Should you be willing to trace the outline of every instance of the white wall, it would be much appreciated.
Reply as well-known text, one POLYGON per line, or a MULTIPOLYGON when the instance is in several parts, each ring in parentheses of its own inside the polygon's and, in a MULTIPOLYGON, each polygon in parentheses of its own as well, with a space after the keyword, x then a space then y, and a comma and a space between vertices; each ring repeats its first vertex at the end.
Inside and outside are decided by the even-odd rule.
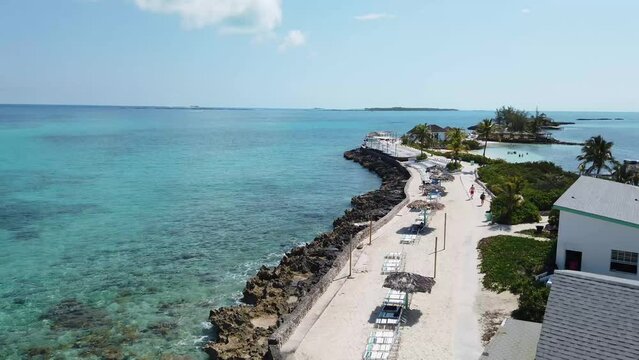
POLYGON ((446 139, 446 132, 434 132, 433 135, 435 135, 436 138, 441 141, 445 141, 446 139))
POLYGON ((615 271, 610 271, 611 250, 629 251, 639 253, 639 229, 568 212, 561 210, 556 261, 559 269, 564 269, 565 261, 565 250, 582 251, 581 271, 638 280, 639 275, 615 271))

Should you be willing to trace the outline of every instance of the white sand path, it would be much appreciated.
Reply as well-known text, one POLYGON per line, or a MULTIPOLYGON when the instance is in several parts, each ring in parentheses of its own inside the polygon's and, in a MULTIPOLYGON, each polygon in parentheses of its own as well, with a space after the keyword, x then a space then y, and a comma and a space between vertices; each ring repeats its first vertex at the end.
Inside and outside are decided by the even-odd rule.
MULTIPOLYGON (((281 350, 287 359, 361 359, 369 333, 374 329, 374 318, 388 290, 382 287, 385 276, 381 274, 384 254, 401 251, 406 253, 406 271, 433 277, 435 237, 438 243, 436 284, 431 294, 417 294, 413 296, 407 325, 402 327, 399 359, 477 359, 482 351, 480 318, 484 311, 493 310, 511 311, 516 305, 516 299, 510 294, 493 295, 481 290, 476 245, 484 237, 533 226, 526 225, 512 229, 488 225, 484 220, 489 203, 480 208, 478 192, 473 200, 468 199, 468 189, 474 181, 473 167, 465 163, 465 173, 455 176, 455 181, 443 183, 449 194, 442 199, 447 208, 436 213, 430 224, 433 229, 414 245, 400 245, 401 230, 413 224, 418 214, 405 207, 387 224, 373 234, 373 245, 354 251, 353 279, 347 279, 348 265, 343 269, 337 279, 318 300, 281 350), (445 249, 443 241, 445 212, 447 215, 447 236, 445 249)), ((422 198, 419 189, 421 180, 417 171, 409 167, 411 174, 408 195, 411 201, 422 198)))

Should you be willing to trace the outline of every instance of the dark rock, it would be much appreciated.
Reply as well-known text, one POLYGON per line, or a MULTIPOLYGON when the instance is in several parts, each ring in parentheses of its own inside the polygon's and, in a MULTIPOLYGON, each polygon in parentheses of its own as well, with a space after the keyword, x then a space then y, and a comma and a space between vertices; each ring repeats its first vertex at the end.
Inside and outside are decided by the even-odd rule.
POLYGON ((338 253, 348 247, 351 237, 364 228, 352 225, 356 223, 379 220, 405 198, 403 190, 410 175, 407 170, 394 160, 372 150, 356 149, 345 153, 344 157, 360 164, 381 177, 382 183, 380 189, 352 198, 352 208, 345 211, 344 215, 333 222, 333 231, 319 235, 309 244, 293 248, 286 254, 275 268, 261 267, 257 274, 246 282, 242 300, 247 305, 221 308, 211 311, 209 317, 217 333, 217 340, 206 344, 203 349, 211 359, 230 360, 257 359, 269 359, 268 338, 283 321, 283 317, 293 311, 300 299, 311 291, 333 265, 338 253), (278 320, 274 327, 269 320, 264 326, 264 319, 273 319, 275 315, 278 320))
POLYGON ((164 337, 168 336, 173 330, 177 328, 177 324, 173 322, 162 321, 154 324, 148 327, 148 330, 157 335, 164 337))
POLYGON ((40 359, 44 360, 52 358, 52 351, 50 348, 42 347, 34 347, 28 349, 25 354, 28 359, 40 359))
POLYGON ((107 326, 110 324, 106 311, 93 308, 74 299, 65 299, 40 316, 40 320, 48 320, 52 322, 52 328, 64 330, 83 329, 107 326))

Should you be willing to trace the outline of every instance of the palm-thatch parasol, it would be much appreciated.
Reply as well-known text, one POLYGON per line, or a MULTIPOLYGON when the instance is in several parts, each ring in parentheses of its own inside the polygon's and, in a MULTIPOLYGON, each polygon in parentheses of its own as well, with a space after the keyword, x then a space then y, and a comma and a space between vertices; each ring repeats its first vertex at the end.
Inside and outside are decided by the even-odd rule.
POLYGON ((389 275, 385 279, 383 287, 389 288, 398 291, 409 293, 422 292, 426 292, 430 293, 435 283, 435 279, 431 277, 428 277, 417 274, 405 272, 397 272, 389 275))
POLYGON ((445 205, 441 203, 437 202, 433 202, 429 204, 429 209, 434 210, 443 210, 445 207, 445 205))
POLYGON ((440 173, 436 173, 429 176, 431 177, 429 178, 442 181, 452 181, 454 180, 454 176, 448 173, 444 172, 440 173))
POLYGON ((427 209, 429 208, 429 204, 427 201, 423 200, 415 200, 408 205, 409 208, 414 209, 427 209))
POLYGON ((420 189, 425 193, 438 192, 442 194, 442 195, 446 195, 446 189, 444 186, 433 184, 422 184, 424 185, 420 185, 420 189))

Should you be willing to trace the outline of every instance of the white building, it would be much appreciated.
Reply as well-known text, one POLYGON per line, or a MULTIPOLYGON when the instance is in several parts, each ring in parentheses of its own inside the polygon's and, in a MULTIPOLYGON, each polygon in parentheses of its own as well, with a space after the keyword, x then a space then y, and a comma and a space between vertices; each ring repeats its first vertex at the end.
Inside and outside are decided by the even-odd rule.
POLYGON ((434 124, 429 124, 428 127, 430 131, 434 138, 440 141, 445 141, 447 138, 447 132, 452 129, 449 127, 442 128, 441 126, 434 124))
POLYGON ((639 251, 639 187, 618 183, 611 181, 582 176, 555 202, 554 207, 560 211, 560 219, 556 258, 556 263, 559 269, 575 270, 638 280, 637 267, 639 251))

